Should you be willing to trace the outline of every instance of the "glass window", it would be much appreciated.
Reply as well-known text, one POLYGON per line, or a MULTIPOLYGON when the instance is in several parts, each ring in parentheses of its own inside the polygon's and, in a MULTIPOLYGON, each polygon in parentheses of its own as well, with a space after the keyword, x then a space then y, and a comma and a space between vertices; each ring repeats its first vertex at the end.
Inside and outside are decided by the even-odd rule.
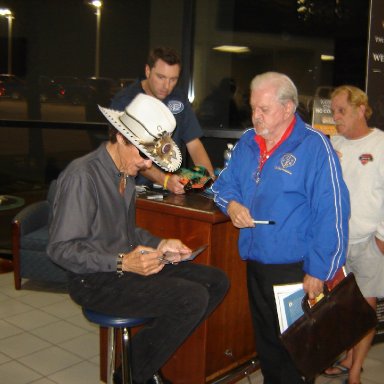
POLYGON ((104 121, 98 113, 97 104, 109 105, 111 97, 125 84, 142 73, 150 42, 150 0, 106 0, 98 11, 89 1, 69 0, 14 0, 3 1, 0 8, 9 9, 13 16, 11 30, 7 18, 0 16, 0 74, 12 73, 12 78, 5 79, 6 74, 0 78, 0 119, 6 119, 57 121, 104 121), (9 46, 9 34, 13 43, 9 46), (8 55, 12 58, 10 65, 8 55))
POLYGON ((365 76, 365 57, 368 26, 368 1, 345 2, 347 1, 311 0, 288 1, 280 0, 259 1, 251 0, 220 0, 209 2, 197 0, 194 54, 194 103, 203 127, 211 129, 243 129, 249 125, 248 93, 251 79, 257 74, 271 70, 285 73, 292 78, 298 89, 300 97, 299 112, 306 122, 311 122, 313 100, 318 89, 346 82, 355 84, 364 88, 365 76))

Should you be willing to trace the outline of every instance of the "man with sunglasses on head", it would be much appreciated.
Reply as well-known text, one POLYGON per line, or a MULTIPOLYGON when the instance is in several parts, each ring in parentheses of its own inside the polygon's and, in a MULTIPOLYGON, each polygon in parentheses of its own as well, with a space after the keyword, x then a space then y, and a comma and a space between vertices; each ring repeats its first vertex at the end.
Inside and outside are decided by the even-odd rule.
MULTIPOLYGON (((119 111, 123 111, 136 95, 142 93, 155 97, 163 102, 170 110, 174 115, 177 125, 172 137, 177 144, 183 151, 186 146, 186 148, 192 160, 195 165, 203 166, 214 179, 214 171, 208 155, 200 139, 203 134, 201 127, 184 92, 176 86, 180 76, 181 68, 181 61, 176 51, 171 48, 165 47, 157 47, 150 52, 145 69, 145 78, 137 80, 132 84, 121 91, 114 97, 111 104, 111 108, 119 111)), ((178 175, 166 173, 156 166, 153 166, 148 169, 140 171, 140 175, 135 182, 138 184, 148 184, 148 179, 152 182, 157 183, 172 192, 178 194, 184 193, 184 185, 178 175)))
MULTIPOLYGON (((372 113, 367 94, 357 87, 350 85, 341 85, 334 90, 331 95, 331 108, 338 135, 332 136, 331 141, 340 158, 343 175, 351 196, 351 217, 349 223, 350 232, 346 265, 346 271, 354 273, 358 286, 369 304, 376 310, 377 297, 384 297, 384 132, 377 128, 367 125, 372 113)), ((340 378, 345 377, 348 384, 360 384, 362 368, 376 331, 372 330, 331 367, 325 370, 324 375, 329 378, 340 378)))
MULTIPOLYGON (((132 371, 135 384, 154 384, 163 382, 158 372, 176 350, 201 322, 209 316, 226 294, 229 284, 226 275, 218 269, 185 261, 191 256, 191 249, 179 239, 162 239, 135 225, 135 178, 138 172, 150 168, 154 162, 167 171, 175 171, 181 165, 181 153, 171 137, 175 124, 174 116, 165 105, 151 96, 139 94, 123 112, 100 108, 111 125, 108 142, 102 143, 98 149, 72 162, 59 176, 52 211, 47 252, 51 259, 68 271, 70 297, 81 306, 97 312, 123 317, 153 318, 132 339, 132 371), (146 155, 146 159, 140 156, 140 151, 146 155)), ((115 384, 121 384, 121 370, 116 370, 114 377, 115 384)))

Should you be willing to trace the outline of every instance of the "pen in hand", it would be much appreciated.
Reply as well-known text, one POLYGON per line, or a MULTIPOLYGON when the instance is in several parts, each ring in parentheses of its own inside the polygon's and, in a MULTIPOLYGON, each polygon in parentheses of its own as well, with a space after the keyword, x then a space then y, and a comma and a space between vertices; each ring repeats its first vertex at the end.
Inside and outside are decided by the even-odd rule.
POLYGON ((270 225, 274 225, 275 223, 275 221, 269 220, 253 220, 253 223, 256 224, 270 225))

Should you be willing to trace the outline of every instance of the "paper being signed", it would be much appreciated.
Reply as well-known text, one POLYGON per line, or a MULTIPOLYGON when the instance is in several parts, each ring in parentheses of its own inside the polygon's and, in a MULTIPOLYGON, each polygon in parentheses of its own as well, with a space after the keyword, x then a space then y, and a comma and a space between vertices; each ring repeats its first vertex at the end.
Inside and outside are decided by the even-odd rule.
POLYGON ((177 260, 179 255, 178 253, 170 252, 166 252, 160 259, 161 262, 165 264, 170 264, 187 261, 191 261, 207 248, 208 245, 205 244, 193 250, 190 256, 184 259, 179 261, 174 261, 177 260))

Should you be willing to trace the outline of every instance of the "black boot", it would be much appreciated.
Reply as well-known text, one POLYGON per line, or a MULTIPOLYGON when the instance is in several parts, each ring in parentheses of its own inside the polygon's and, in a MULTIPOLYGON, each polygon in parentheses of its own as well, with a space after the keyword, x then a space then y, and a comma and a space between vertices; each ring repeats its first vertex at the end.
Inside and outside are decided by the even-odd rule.
POLYGON ((146 384, 172 384, 171 382, 161 377, 159 373, 155 373, 151 379, 146 382, 146 384))
MULTIPOLYGON (((167 380, 162 378, 159 373, 155 373, 152 378, 148 380, 144 383, 132 382, 135 384, 172 384, 171 382, 167 380)), ((113 380, 114 384, 122 384, 122 370, 120 365, 114 372, 113 376, 113 380)))

